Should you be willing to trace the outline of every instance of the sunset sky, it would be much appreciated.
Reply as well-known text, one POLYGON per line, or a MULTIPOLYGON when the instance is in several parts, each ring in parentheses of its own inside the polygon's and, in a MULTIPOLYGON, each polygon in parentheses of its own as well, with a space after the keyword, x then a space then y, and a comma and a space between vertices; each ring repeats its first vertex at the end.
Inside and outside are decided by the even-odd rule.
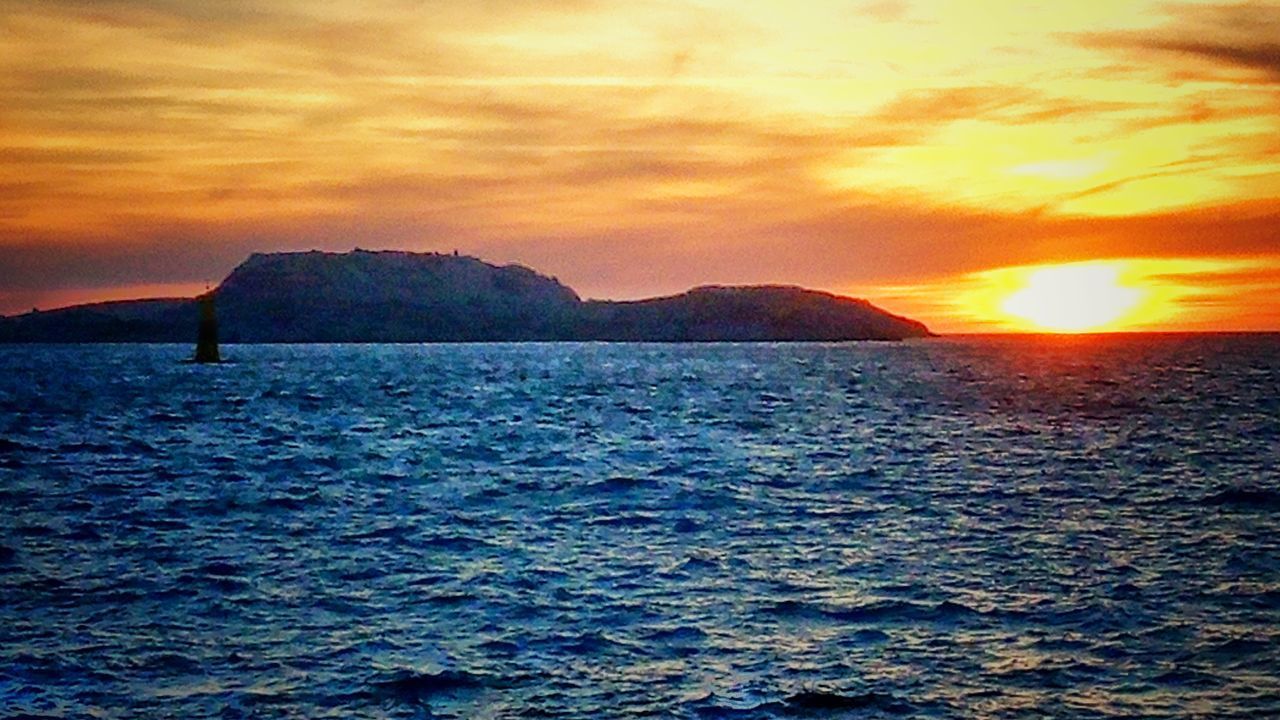
POLYGON ((370 248, 453 251, 532 266, 597 299, 669 294, 707 283, 791 283, 864 297, 944 332, 1043 329, 1280 329, 1280 3, 1235 4, 1155 1, 664 1, 522 0, 420 1, 0 0, 0 315, 111 298, 194 294, 223 277, 251 251, 370 248), (1075 297, 1107 307, 1058 321, 1048 307, 1075 297))

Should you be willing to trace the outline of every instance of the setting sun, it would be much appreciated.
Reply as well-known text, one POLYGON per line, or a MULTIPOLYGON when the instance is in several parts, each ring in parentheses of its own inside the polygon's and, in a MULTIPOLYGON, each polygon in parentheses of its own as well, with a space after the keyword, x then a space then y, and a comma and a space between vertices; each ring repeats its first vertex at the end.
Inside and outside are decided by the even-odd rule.
MULTIPOLYGON (((1077 262, 1008 266, 960 275, 944 276, 916 285, 882 286, 875 295, 919 314, 953 318, 953 322, 937 326, 944 332, 1044 332, 1059 333, 1145 331, 1174 327, 1207 330, 1220 329, 1232 312, 1223 288, 1267 298, 1273 287, 1267 258, 1103 258, 1077 262)), ((1260 315, 1261 323, 1274 322, 1274 316, 1260 315)))
POLYGON ((1028 273, 1023 287, 1008 295, 999 306, 1005 314, 1024 320, 1041 329, 1056 332, 1081 332, 1104 328, 1119 321, 1136 309, 1146 293, 1141 289, 1124 285, 1121 279, 1120 265, 1106 263, 1085 263, 1041 268, 1028 273))

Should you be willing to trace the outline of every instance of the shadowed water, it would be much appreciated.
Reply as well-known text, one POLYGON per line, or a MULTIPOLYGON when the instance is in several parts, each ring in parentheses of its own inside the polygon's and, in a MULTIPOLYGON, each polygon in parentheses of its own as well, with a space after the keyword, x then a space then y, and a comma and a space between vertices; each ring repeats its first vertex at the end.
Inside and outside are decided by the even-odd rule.
POLYGON ((897 344, 691 345, 228 346, 229 366, 181 365, 187 346, 7 347, 0 355, 0 717, 108 718, 613 717, 744 718, 833 717, 1255 717, 1280 714, 1280 335, 938 340, 897 344))

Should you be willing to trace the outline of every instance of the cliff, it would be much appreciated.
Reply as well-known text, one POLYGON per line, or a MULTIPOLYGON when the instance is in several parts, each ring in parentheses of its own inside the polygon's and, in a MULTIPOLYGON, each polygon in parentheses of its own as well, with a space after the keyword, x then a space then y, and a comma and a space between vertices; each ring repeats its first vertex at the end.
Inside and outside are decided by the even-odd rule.
MULTIPOLYGON (((317 252, 254 254, 238 267, 215 290, 223 342, 426 342, 554 340, 701 341, 893 340, 930 335, 923 324, 885 312, 867 302, 794 287, 701 287, 677 296, 630 302, 582 301, 574 291, 555 280, 518 265, 495 266, 467 256, 357 250, 343 254, 317 252)), ((0 318, 0 342, 190 342, 194 337, 197 313, 195 299, 116 301, 0 318)))

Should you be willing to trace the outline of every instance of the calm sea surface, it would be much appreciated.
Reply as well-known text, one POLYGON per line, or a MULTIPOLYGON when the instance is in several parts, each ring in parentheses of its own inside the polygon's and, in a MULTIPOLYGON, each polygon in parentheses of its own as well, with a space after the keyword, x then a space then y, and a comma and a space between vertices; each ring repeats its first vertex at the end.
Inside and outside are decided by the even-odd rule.
POLYGON ((660 717, 687 718, 892 717, 953 718, 1280 717, 1280 335, 949 339, 895 344, 228 346, 223 367, 182 365, 189 346, 0 347, 0 718, 660 717))

